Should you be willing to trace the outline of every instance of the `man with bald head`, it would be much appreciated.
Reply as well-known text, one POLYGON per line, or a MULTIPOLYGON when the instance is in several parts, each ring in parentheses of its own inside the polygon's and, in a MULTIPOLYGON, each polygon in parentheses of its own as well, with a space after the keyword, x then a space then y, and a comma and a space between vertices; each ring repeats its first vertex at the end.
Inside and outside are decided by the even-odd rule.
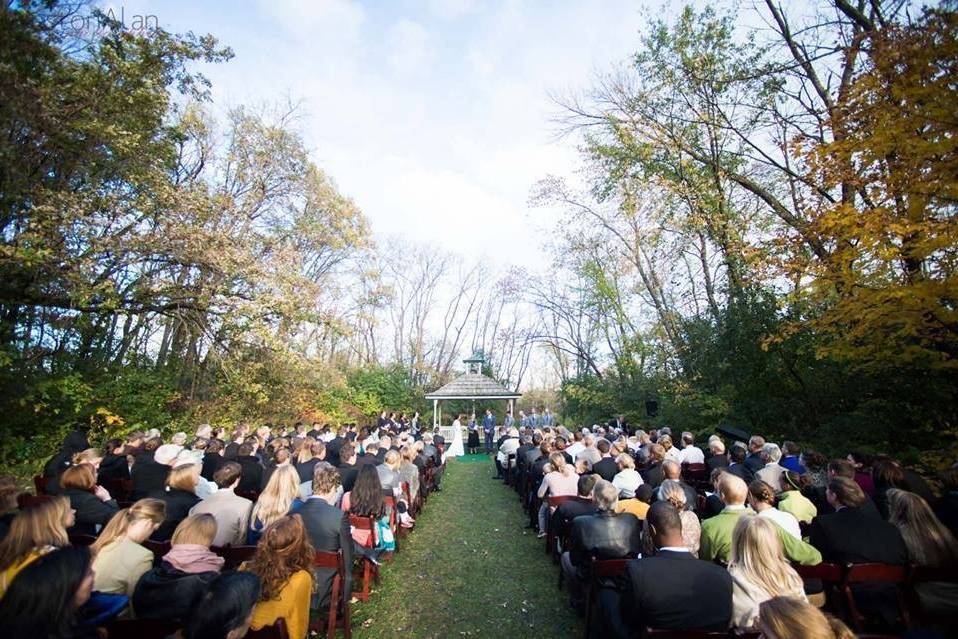
MULTIPOLYGON (((690 511, 695 509, 697 505, 697 492, 681 479, 681 466, 677 463, 671 460, 665 460, 662 465, 663 472, 665 480, 673 480, 679 483, 686 495, 686 504, 685 509, 690 511)), ((654 497, 656 501, 661 501, 661 484, 655 491, 654 497)))
MULTIPOLYGON (((703 521, 701 525, 701 543, 698 557, 707 561, 718 560, 725 563, 729 561, 733 532, 736 524, 741 516, 752 516, 756 514, 744 505, 748 492, 748 487, 742 479, 729 473, 724 473, 719 476, 718 485, 719 496, 724 505, 723 510, 717 515, 703 521)), ((794 537, 781 528, 777 526, 786 559, 805 565, 815 565, 822 562, 822 555, 816 548, 794 537)))

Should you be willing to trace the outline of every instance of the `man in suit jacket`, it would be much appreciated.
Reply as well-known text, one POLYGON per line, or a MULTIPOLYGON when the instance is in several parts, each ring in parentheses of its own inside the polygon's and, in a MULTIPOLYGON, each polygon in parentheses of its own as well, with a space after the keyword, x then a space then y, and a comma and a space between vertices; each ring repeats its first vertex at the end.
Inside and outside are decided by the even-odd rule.
POLYGON ((611 454, 611 445, 609 441, 601 437, 596 443, 596 450, 601 454, 601 459, 593 465, 592 472, 599 475, 603 479, 610 482, 618 472, 618 466, 611 454))
MULTIPOLYGON (((662 465, 664 476, 664 481, 669 480, 676 482, 685 494, 686 502, 685 510, 694 510, 697 506, 697 494, 695 490, 681 479, 681 466, 677 463, 671 460, 665 460, 662 465)), ((662 500, 661 492, 662 488, 662 483, 655 489, 654 498, 657 502, 662 500)))
POLYGON ((648 510, 647 519, 652 541, 657 550, 655 555, 632 560, 627 565, 623 577, 621 595, 610 589, 600 593, 598 618, 609 622, 611 636, 623 638, 644 637, 645 628, 683 630, 699 629, 724 632, 728 628, 732 613, 732 579, 726 570, 710 562, 697 560, 683 543, 680 513, 668 502, 657 502, 648 510))
POLYGON ((358 475, 359 469, 356 464, 356 448, 350 443, 344 443, 339 450, 339 462, 338 471, 340 475, 341 483, 344 493, 352 490, 358 475))
POLYGON ((259 491, 262 483, 263 467, 260 461, 253 453, 255 452, 252 444, 248 443, 244 443, 239 447, 237 457, 233 460, 240 465, 242 469, 241 479, 237 490, 240 492, 252 492, 259 491))
POLYGON ((575 608, 582 605, 584 587, 590 578, 591 559, 601 560, 623 558, 637 555, 641 550, 640 538, 641 522, 632 513, 615 513, 618 500, 618 489, 611 483, 600 479, 595 482, 592 493, 596 514, 576 517, 572 520, 569 552, 564 552, 561 559, 562 569, 568 581, 571 602, 575 608))
POLYGON ((758 435, 753 435, 748 442, 748 448, 749 452, 744 463, 754 474, 764 467, 766 462, 762 455, 763 449, 766 443, 763 437, 758 435))
POLYGON ((492 409, 486 409, 485 415, 482 420, 482 425, 484 437, 485 454, 489 454, 493 453, 493 441, 496 425, 496 419, 491 410, 492 409))
POLYGON ((190 514, 211 514, 217 522, 217 531, 212 544, 216 546, 233 545, 241 545, 245 543, 251 509, 253 505, 250 500, 236 495, 235 490, 239 484, 242 471, 241 466, 235 462, 226 462, 215 472, 214 481, 220 488, 210 496, 198 503, 190 510, 190 514))
POLYGON ((728 468, 729 461, 725 445, 721 440, 716 438, 709 442, 709 447, 710 455, 705 461, 707 469, 710 475, 716 468, 728 468))
MULTIPOLYGON (((298 512, 302 519, 311 543, 315 550, 334 552, 342 549, 345 572, 342 591, 346 598, 350 598, 353 560, 353 545, 348 514, 335 505, 340 486, 339 475, 335 468, 322 463, 315 468, 312 486, 313 493, 298 512)), ((313 608, 327 608, 330 600, 332 583, 335 571, 331 569, 314 569, 316 585, 313 608)))
MULTIPOLYGON (((720 475, 718 481, 719 496, 726 507, 717 515, 701 522, 701 532, 699 558, 707 561, 718 560, 724 563, 729 561, 734 528, 741 516, 752 516, 756 514, 744 505, 748 492, 748 486, 738 477, 727 472, 720 475)), ((782 528, 776 527, 782 543, 785 557, 791 561, 804 565, 815 565, 822 562, 822 554, 816 548, 794 537, 782 528)))
POLYGON ((628 425, 623 415, 620 415, 615 418, 609 421, 608 425, 610 429, 621 429, 624 433, 628 434, 628 425))
POLYGON ((754 471, 745 463, 746 459, 746 449, 741 445, 737 443, 732 445, 730 453, 730 463, 727 468, 728 472, 742 479, 748 485, 754 478, 754 471))

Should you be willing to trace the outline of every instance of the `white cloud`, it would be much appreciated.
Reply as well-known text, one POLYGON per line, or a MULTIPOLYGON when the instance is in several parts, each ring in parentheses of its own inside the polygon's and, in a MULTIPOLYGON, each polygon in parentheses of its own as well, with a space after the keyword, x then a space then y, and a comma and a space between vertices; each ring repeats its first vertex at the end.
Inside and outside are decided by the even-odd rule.
POLYGON ((435 14, 445 19, 458 19, 473 12, 477 9, 475 0, 430 0, 428 4, 430 10, 435 14))
POLYGON ((412 74, 424 72, 434 57, 434 53, 427 30, 419 23, 409 19, 403 18, 390 27, 388 38, 388 63, 392 69, 398 73, 412 74))

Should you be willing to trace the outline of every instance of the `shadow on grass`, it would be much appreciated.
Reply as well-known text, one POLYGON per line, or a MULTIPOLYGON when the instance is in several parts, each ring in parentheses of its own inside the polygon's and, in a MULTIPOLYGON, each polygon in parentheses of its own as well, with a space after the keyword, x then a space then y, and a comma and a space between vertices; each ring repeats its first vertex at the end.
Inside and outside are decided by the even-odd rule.
POLYGON ((400 542, 400 554, 381 569, 382 581, 367 603, 353 605, 353 636, 359 639, 394 637, 401 633, 414 638, 496 637, 504 638, 575 636, 581 634, 582 622, 568 606, 566 593, 556 590, 557 569, 544 552, 544 543, 525 527, 527 518, 514 491, 491 479, 494 469, 491 464, 449 462, 441 493, 433 495, 417 521, 416 530, 400 542))

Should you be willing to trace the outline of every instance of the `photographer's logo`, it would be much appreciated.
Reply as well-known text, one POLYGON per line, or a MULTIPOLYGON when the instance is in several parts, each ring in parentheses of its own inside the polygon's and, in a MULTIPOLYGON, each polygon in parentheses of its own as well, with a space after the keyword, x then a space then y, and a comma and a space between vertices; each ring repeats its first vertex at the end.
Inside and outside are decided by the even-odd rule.
POLYGON ((77 36, 104 36, 114 27, 140 35, 146 35, 160 28, 158 17, 152 14, 127 14, 123 5, 117 8, 111 6, 85 15, 77 14, 69 17, 66 21, 67 28, 77 36))

